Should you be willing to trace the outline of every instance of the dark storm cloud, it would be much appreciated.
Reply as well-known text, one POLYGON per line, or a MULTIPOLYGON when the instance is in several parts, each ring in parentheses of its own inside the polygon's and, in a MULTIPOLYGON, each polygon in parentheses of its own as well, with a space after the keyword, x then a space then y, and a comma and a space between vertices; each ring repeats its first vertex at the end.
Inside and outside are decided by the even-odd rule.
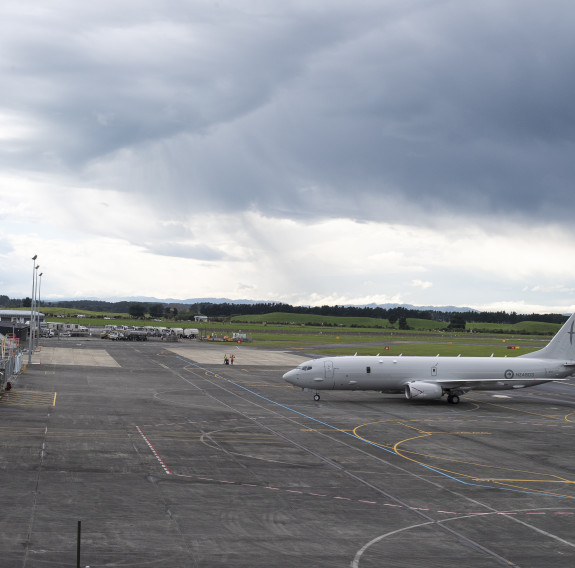
POLYGON ((25 112, 51 127, 50 135, 36 142, 49 150, 48 140, 55 145, 53 150, 66 164, 72 166, 125 147, 172 136, 180 132, 197 133, 242 116, 262 104, 300 72, 308 54, 338 39, 349 25, 329 12, 310 10, 301 15, 289 8, 269 11, 261 2, 238 2, 226 7, 204 2, 158 2, 140 4, 130 13, 126 8, 137 4, 103 2, 96 8, 79 9, 75 3, 46 2, 31 10, 13 8, 11 25, 5 24, 5 76, 7 87, 3 93, 6 106, 25 112))
POLYGON ((408 2, 163 2, 147 2, 130 11, 131 3, 100 3, 94 8, 79 8, 77 3, 38 3, 38 12, 13 10, 4 26, 2 75, 5 88, 0 110, 17 112, 38 122, 40 132, 5 165, 56 167, 70 171, 82 168, 87 182, 97 180, 109 187, 160 197, 165 207, 176 213, 257 209, 265 214, 298 217, 305 215, 348 216, 360 219, 397 219, 407 205, 431 214, 451 210, 468 213, 567 217, 575 204, 573 147, 575 140, 574 80, 575 41, 571 29, 575 8, 569 1, 487 1, 483 3, 423 1, 408 2))
POLYGON ((575 193, 567 191, 575 173, 575 162, 571 159, 574 137, 573 76, 570 72, 574 42, 556 3, 541 12, 536 4, 515 3, 471 5, 467 3, 437 4, 437 9, 411 14, 407 20, 384 25, 318 61, 314 70, 321 79, 314 81, 315 93, 308 89, 299 104, 302 120, 287 125, 288 136, 280 142, 290 144, 285 152, 301 178, 316 187, 326 210, 341 202, 349 214, 362 214, 349 207, 350 191, 361 205, 381 197, 377 215, 385 214, 385 200, 399 197, 425 206, 490 211, 548 213, 558 205, 574 205, 575 193))

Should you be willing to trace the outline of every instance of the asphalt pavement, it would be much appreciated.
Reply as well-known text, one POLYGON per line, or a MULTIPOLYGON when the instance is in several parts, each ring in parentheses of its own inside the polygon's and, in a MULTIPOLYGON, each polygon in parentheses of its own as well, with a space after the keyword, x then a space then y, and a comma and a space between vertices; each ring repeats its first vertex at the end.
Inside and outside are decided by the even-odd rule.
POLYGON ((439 401, 413 403, 400 396, 366 392, 323 392, 320 402, 313 402, 312 393, 299 392, 281 380, 284 372, 309 356, 244 346, 207 344, 193 341, 127 343, 72 338, 62 341, 46 340, 12 390, 0 398, 0 568, 77 567, 79 546, 80 566, 101 567, 387 567, 571 567, 575 565, 575 383, 553 384, 519 392, 469 393, 458 406, 439 401), (224 354, 235 354, 234 365, 223 365, 224 354))

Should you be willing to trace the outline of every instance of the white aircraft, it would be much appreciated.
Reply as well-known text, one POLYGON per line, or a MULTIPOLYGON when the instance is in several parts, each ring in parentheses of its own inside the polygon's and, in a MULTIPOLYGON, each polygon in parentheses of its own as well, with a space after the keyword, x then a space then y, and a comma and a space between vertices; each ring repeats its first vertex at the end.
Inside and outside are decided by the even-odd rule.
POLYGON ((473 390, 501 390, 516 389, 539 385, 551 381, 563 380, 575 372, 575 352, 574 337, 575 312, 543 349, 516 357, 459 357, 387 356, 348 356, 326 357, 307 361, 282 376, 287 382, 306 391, 314 391, 314 400, 319 401, 319 390, 373 390, 385 393, 405 393, 406 398, 412 400, 439 399, 446 394, 449 403, 457 404, 461 395, 473 390))

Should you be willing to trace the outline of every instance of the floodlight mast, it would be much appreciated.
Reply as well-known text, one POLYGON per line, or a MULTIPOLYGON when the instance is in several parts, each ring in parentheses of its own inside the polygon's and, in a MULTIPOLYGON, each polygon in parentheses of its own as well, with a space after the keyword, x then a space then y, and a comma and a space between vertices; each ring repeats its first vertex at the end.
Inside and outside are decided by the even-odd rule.
POLYGON ((43 273, 40 273, 38 283, 38 297, 36 307, 36 318, 37 326, 36 324, 37 334, 37 346, 39 345, 40 333, 40 321, 39 317, 41 306, 41 291, 42 277, 43 273))
POLYGON ((33 268, 32 291, 31 302, 30 325, 30 333, 28 355, 28 364, 31 364, 32 353, 34 349, 34 313, 35 301, 34 301, 36 289, 36 274, 37 268, 36 264, 37 254, 32 257, 33 263, 33 268))
POLYGON ((37 333, 37 329, 38 313, 38 273, 39 265, 36 265, 35 270, 35 279, 36 283, 35 288, 34 307, 34 311, 33 315, 34 319, 33 321, 34 335, 34 349, 38 348, 39 338, 37 333))

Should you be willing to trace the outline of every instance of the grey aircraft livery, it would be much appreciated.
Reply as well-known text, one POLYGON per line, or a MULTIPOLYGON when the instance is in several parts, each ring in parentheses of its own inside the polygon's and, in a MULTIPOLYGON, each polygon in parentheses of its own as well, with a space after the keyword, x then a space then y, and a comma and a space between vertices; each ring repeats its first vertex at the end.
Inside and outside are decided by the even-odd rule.
POLYGON ((573 314, 544 348, 518 357, 450 357, 400 356, 348 356, 326 357, 308 360, 282 376, 287 382, 306 391, 313 391, 315 401, 320 399, 319 390, 373 390, 385 393, 405 393, 406 398, 410 400, 439 399, 446 394, 448 403, 457 404, 461 395, 473 390, 486 390, 490 391, 516 389, 539 385, 547 382, 564 380, 575 372, 575 351, 574 338, 575 314, 573 314))

